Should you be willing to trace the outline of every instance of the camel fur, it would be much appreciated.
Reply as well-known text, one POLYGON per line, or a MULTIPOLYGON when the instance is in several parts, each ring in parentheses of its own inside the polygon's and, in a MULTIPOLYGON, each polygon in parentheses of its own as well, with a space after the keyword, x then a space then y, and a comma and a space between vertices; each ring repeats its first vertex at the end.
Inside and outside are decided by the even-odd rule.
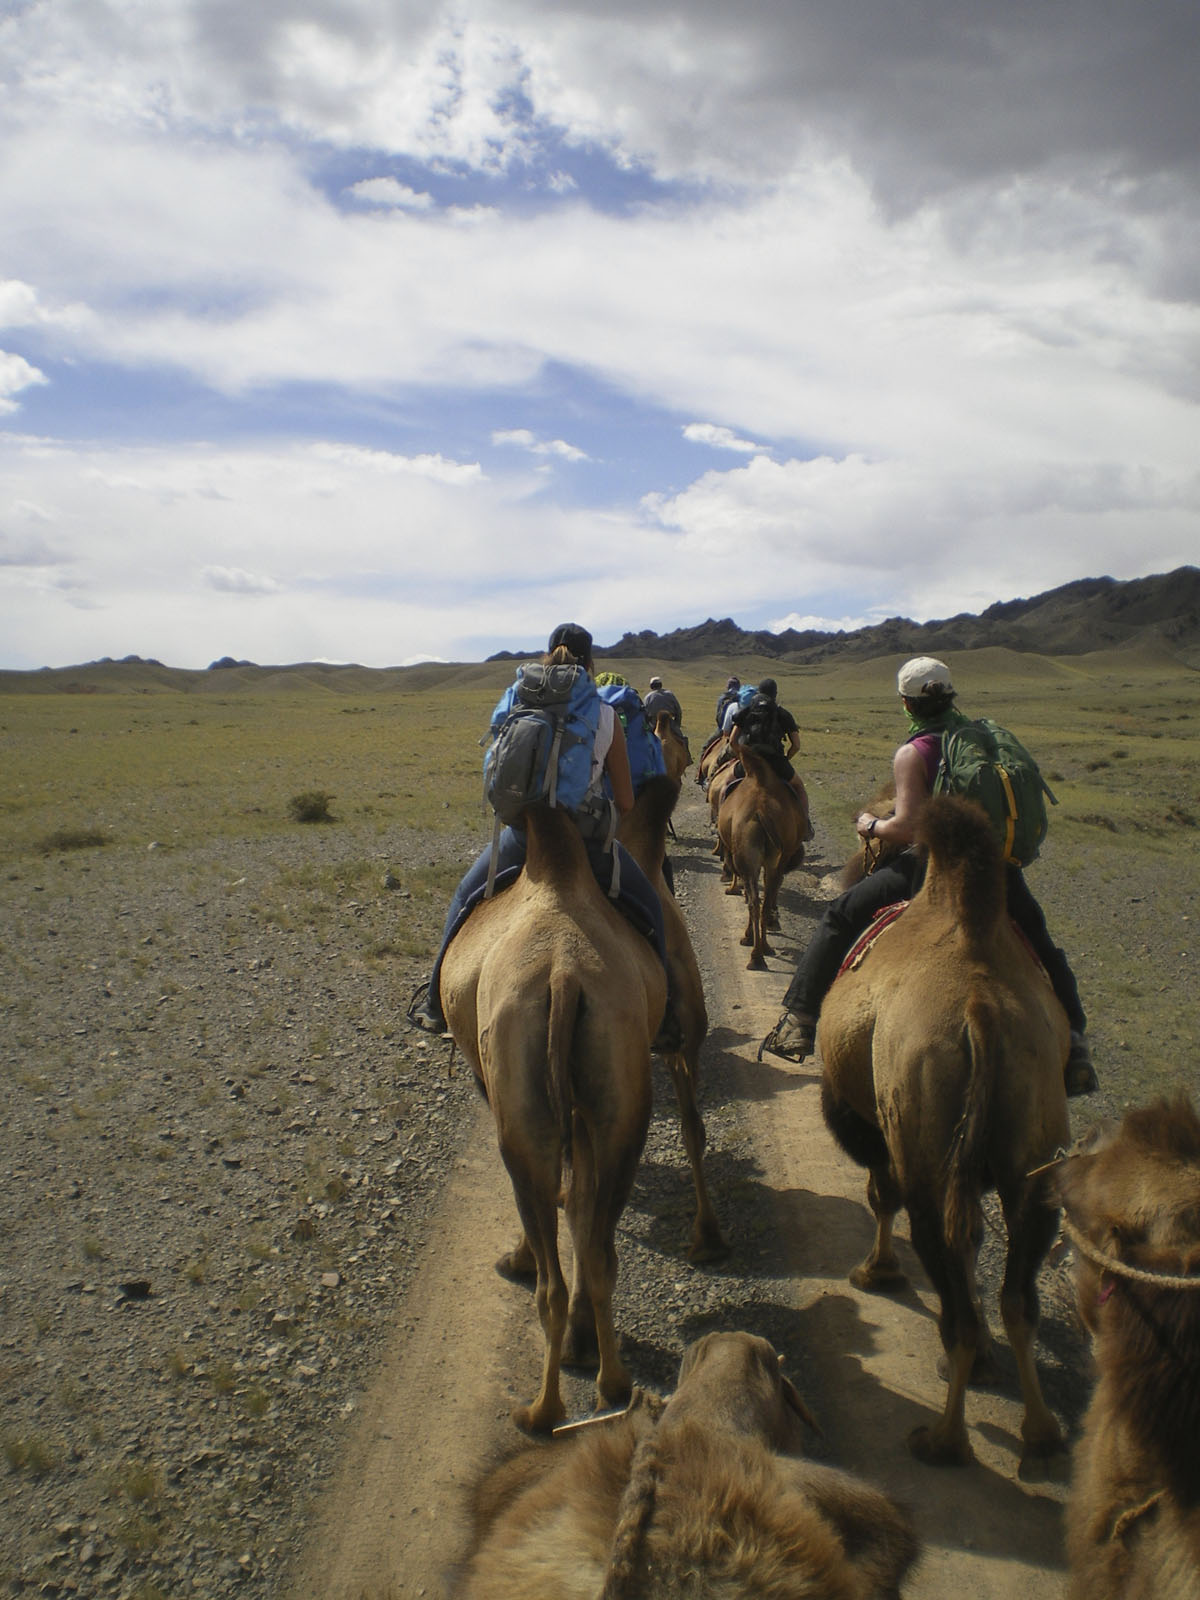
POLYGON ((1064 1231, 1074 1247, 1079 1314, 1092 1335, 1098 1380, 1075 1451, 1066 1526, 1072 1600, 1200 1600, 1200 1117, 1184 1094, 1128 1113, 1117 1131, 1101 1130, 1057 1169, 1054 1184, 1064 1209, 1064 1231))
POLYGON ((802 863, 809 828, 808 817, 791 790, 760 757, 742 745, 737 753, 746 776, 721 797, 717 819, 718 839, 730 881, 727 894, 743 893, 749 917, 741 945, 750 947, 749 970, 766 970, 766 955, 774 953, 767 939, 767 928, 778 926, 778 893, 784 874, 802 863))
POLYGON ((768 1341, 740 1332, 707 1334, 685 1352, 676 1392, 664 1408, 640 1405, 621 1417, 521 1454, 487 1477, 476 1495, 474 1542, 454 1600, 641 1600, 716 1600, 752 1594, 766 1600, 842 1600, 895 1595, 919 1548, 908 1516, 884 1494, 840 1472, 799 1459, 801 1420, 812 1421, 768 1341))
POLYGON ((668 776, 649 780, 633 810, 620 823, 617 835, 654 886, 662 908, 672 1001, 683 1038, 683 1049, 664 1056, 678 1100, 683 1138, 692 1173, 696 1203, 688 1256, 692 1262, 713 1261, 729 1252, 706 1185, 703 1162, 707 1134, 698 1107, 700 1051, 709 1028, 701 976, 684 917, 663 876, 666 820, 678 799, 680 784, 668 776))
POLYGON ((847 1154, 869 1170, 868 1196, 878 1227, 872 1251, 850 1278, 862 1290, 890 1289, 905 1282, 891 1243, 894 1218, 901 1205, 908 1210, 913 1245, 940 1299, 940 1332, 950 1374, 943 1414, 932 1428, 918 1428, 908 1441, 915 1455, 929 1464, 964 1464, 973 1459, 963 1412, 967 1382, 994 1376, 990 1336, 975 1287, 975 1263, 982 1234, 981 1195, 998 1190, 1009 1241, 999 1306, 1017 1366, 1024 1403, 1022 1477, 1056 1470, 1064 1449, 1059 1426, 1042 1397, 1033 1355, 1038 1306, 1036 1274, 1057 1229, 1057 1212, 1033 1173, 1069 1142, 1063 1068, 1069 1045, 1068 1021, 1047 979, 1006 915, 1003 861, 983 810, 957 797, 936 797, 926 805, 917 835, 930 854, 925 882, 906 910, 832 986, 821 1011, 816 1044, 823 1060, 823 1108, 827 1125, 847 1154))
POLYGON ((446 950, 440 990, 449 1030, 479 1078, 495 1117, 500 1152, 510 1175, 524 1235, 502 1270, 536 1269, 536 1304, 546 1343, 542 1380, 537 1399, 513 1412, 518 1427, 546 1431, 564 1417, 559 1366, 598 1360, 597 1389, 601 1403, 622 1403, 630 1394, 631 1381, 618 1353, 611 1303, 616 1276, 615 1227, 631 1191, 652 1108, 650 1047, 665 1006, 667 978, 653 946, 618 912, 595 881, 580 834, 568 815, 541 805, 527 809, 527 863, 514 885, 476 908, 446 950), (573 1243, 576 1270, 569 1300, 558 1251, 558 1204, 561 1196, 573 1243))

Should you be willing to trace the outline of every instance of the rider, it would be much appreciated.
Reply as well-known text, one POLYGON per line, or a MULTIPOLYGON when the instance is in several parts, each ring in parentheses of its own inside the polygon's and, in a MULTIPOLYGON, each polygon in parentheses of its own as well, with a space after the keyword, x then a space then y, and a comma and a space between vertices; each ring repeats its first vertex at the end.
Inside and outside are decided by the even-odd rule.
MULTIPOLYGON (((804 785, 789 760, 799 750, 799 728, 791 712, 777 703, 777 681, 768 677, 761 680, 753 698, 732 716, 730 740, 734 753, 742 746, 764 760, 775 774, 787 784, 808 817, 808 799, 804 785), (780 748, 785 737, 787 741, 786 753, 780 748)), ((812 837, 814 828, 809 820, 806 840, 812 837)))
POLYGON ((723 731, 723 725, 726 712, 731 704, 736 704, 741 684, 740 677, 733 675, 729 677, 725 689, 716 702, 715 722, 718 732, 723 731))
POLYGON ((661 677, 655 675, 649 679, 648 691, 644 700, 645 710, 651 726, 655 725, 660 714, 665 711, 671 715, 672 728, 677 737, 683 738, 681 723, 682 712, 679 700, 672 691, 664 689, 661 677))
MULTIPOLYGON (((629 853, 617 841, 583 835, 594 874, 606 894, 612 885, 615 864, 618 889, 616 903, 652 939, 662 961, 667 966, 662 908, 653 886, 629 853)), ((447 1028, 440 997, 440 970, 447 947, 468 914, 483 896, 493 859, 493 845, 484 848, 461 881, 450 902, 440 946, 428 984, 420 986, 408 1009, 408 1020, 426 1032, 445 1035, 447 1028)), ((635 803, 627 749, 621 723, 613 706, 600 699, 598 724, 593 747, 589 796, 608 792, 618 814, 623 816, 635 803)), ((544 662, 548 664, 575 664, 593 674, 592 635, 579 624, 565 623, 553 630, 544 662)), ((526 857, 524 828, 503 827, 496 848, 495 888, 502 889, 515 880, 526 857)), ((671 1051, 680 1047, 679 1025, 669 998, 654 1050, 671 1051)))
MULTIPOLYGON (((917 657, 904 664, 898 673, 898 688, 909 722, 910 736, 894 753, 895 812, 888 818, 864 810, 854 823, 860 838, 899 844, 902 852, 830 903, 799 963, 784 998, 785 1011, 762 1045, 767 1051, 797 1062, 812 1054, 820 1006, 854 940, 885 906, 913 897, 924 877, 925 859, 912 845, 917 815, 933 791, 943 732, 956 716, 951 676, 945 664, 931 657, 917 657)), ((1006 866, 1007 909, 1045 969, 1070 1022, 1071 1044, 1064 1075, 1068 1094, 1088 1094, 1098 1086, 1085 1035, 1086 1021, 1075 979, 1064 952, 1052 943, 1042 912, 1018 866, 1006 866)))

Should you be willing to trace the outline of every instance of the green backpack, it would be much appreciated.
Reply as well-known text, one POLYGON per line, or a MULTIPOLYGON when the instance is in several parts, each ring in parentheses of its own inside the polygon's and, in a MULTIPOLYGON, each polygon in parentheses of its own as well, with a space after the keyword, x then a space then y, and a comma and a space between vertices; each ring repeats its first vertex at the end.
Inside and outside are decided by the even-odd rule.
POLYGON ((1035 860, 1049 827, 1044 797, 1057 804, 1033 757, 1011 732, 987 717, 955 725, 944 732, 940 761, 934 784, 934 793, 956 793, 977 802, 989 816, 1000 839, 1005 861, 1023 867, 1035 860))

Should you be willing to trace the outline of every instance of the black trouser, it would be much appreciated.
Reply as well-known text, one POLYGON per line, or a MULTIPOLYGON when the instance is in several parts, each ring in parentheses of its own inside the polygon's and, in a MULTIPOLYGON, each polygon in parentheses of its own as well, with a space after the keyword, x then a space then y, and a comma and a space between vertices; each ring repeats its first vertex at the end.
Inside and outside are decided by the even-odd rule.
MULTIPOLYGON (((925 859, 910 848, 834 900, 824 914, 799 963, 783 1000, 787 1009, 817 1017, 824 998, 850 948, 878 912, 890 904, 913 897, 924 878, 925 859)), ((1006 867, 1007 910, 1041 962, 1073 1030, 1082 1033, 1087 1028, 1075 978, 1063 950, 1052 943, 1043 913, 1017 866, 1006 867)))

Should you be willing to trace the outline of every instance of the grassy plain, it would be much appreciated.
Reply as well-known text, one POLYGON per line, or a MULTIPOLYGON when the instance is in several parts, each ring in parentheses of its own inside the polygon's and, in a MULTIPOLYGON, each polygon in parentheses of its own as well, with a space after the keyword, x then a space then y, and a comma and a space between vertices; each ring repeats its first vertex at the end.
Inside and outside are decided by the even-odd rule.
MULTIPOLYGON (((107 853, 226 840, 235 857, 238 840, 297 829, 288 801, 309 790, 330 794, 331 827, 352 827, 365 846, 407 827, 459 837, 488 831, 480 797, 480 733, 513 668, 497 663, 342 676, 336 684, 283 673, 262 682, 192 673, 181 693, 172 674, 114 667, 112 693, 94 668, 86 692, 0 694, 0 733, 6 777, 0 795, 0 850, 9 860, 56 847, 56 841, 103 837, 107 853)), ((1200 817, 1200 673, 1164 651, 1151 648, 1055 658, 985 648, 949 658, 963 709, 1010 724, 1035 753, 1060 803, 1052 813, 1050 838, 1029 879, 1076 967, 1102 1058, 1119 1060, 1130 1098, 1174 1080, 1200 1086, 1200 999, 1196 984, 1200 817)), ((894 690, 895 659, 799 668, 749 657, 686 663, 605 661, 642 689, 656 670, 680 697, 695 753, 712 727, 712 705, 730 671, 750 682, 769 669, 801 727, 800 765, 819 821, 852 849, 851 815, 885 778, 904 725, 894 690)), ((290 887, 321 898, 320 867, 314 862, 310 884, 290 887)))

